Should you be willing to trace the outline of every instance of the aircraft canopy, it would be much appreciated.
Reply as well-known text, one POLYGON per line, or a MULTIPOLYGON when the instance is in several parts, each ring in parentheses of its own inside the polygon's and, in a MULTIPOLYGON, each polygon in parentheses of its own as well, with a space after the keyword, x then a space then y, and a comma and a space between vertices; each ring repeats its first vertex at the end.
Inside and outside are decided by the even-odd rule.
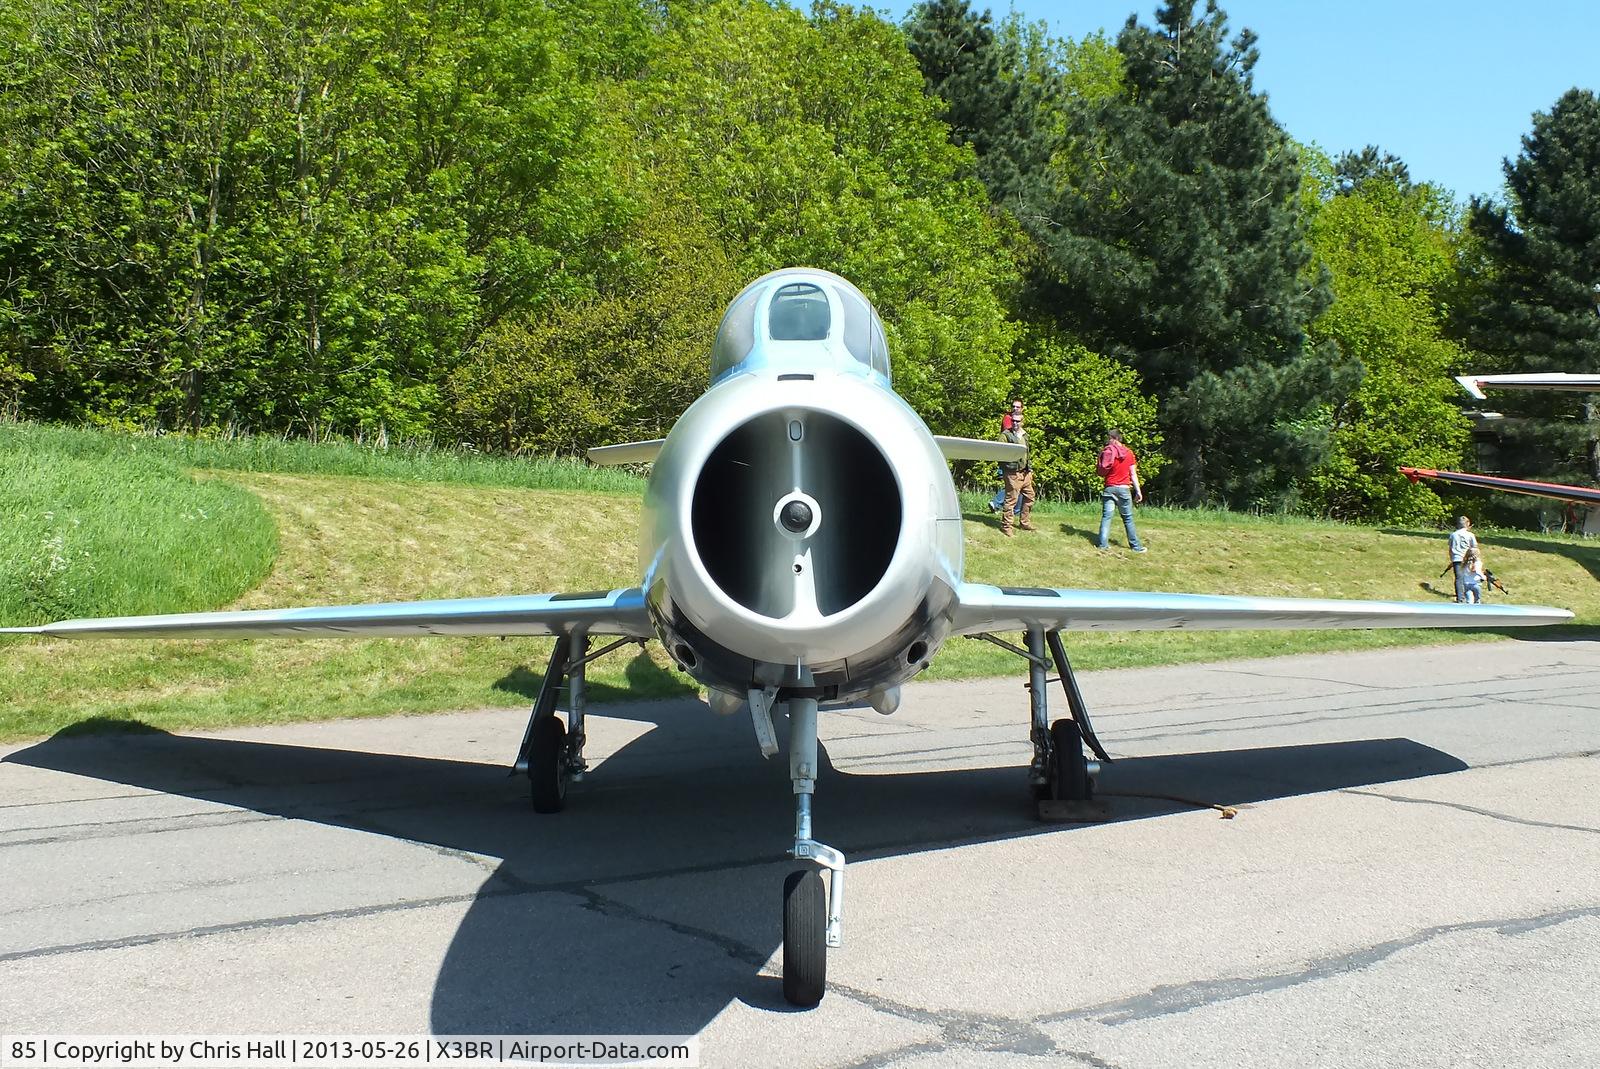
POLYGON ((710 371, 713 383, 732 369, 756 357, 762 367, 779 358, 764 348, 764 342, 833 342, 832 348, 889 379, 892 374, 882 321, 865 297, 851 283, 829 272, 810 270, 787 270, 770 274, 747 287, 728 307, 714 342, 710 371))

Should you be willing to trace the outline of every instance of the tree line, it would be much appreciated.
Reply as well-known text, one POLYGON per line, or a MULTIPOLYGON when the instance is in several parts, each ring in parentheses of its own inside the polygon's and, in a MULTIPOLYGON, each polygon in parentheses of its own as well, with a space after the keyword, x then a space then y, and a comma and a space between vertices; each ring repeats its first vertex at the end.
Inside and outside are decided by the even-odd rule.
MULTIPOLYGON (((902 24, 828 0, 805 12, 759 0, 237 0, 0 0, 0 406, 32 418, 93 423, 422 437, 501 452, 563 452, 662 433, 704 386, 706 357, 723 306, 750 278, 781 265, 825 266, 857 282, 885 315, 898 389, 938 431, 991 436, 1007 396, 1031 402, 1041 484, 1060 494, 1091 492, 1096 439, 1119 425, 1163 498, 1388 521, 1436 519, 1444 503, 1396 474, 1398 463, 1449 468, 1465 461, 1471 435, 1448 374, 1464 370, 1600 370, 1600 103, 1577 88, 1540 114, 1507 171, 1505 198, 1461 204, 1376 147, 1331 156, 1284 131, 1251 81, 1258 43, 1213 3, 1176 0, 1108 35, 1063 41, 1015 16, 998 22, 961 0, 926 0, 902 24)), ((1503 467, 1572 482, 1596 464, 1579 399, 1531 398, 1506 426, 1503 467)))

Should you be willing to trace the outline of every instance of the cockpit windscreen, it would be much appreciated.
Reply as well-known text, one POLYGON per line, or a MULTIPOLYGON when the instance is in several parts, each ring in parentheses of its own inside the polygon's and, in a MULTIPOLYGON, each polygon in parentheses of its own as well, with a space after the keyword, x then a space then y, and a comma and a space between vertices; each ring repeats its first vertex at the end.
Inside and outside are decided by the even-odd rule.
POLYGON ((776 341, 819 341, 828 338, 831 319, 827 296, 819 286, 809 283, 795 283, 780 287, 771 299, 769 311, 769 337, 776 341))

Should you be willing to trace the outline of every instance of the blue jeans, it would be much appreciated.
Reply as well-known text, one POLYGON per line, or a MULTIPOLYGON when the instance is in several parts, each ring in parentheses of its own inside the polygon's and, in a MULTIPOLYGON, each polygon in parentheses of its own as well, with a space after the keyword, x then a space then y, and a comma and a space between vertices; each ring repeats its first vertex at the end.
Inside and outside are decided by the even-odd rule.
POLYGON ((1133 518, 1133 508, 1132 491, 1130 486, 1107 486, 1102 492, 1102 514, 1097 545, 1101 548, 1107 548, 1112 513, 1114 509, 1120 513, 1125 529, 1129 547, 1136 550, 1141 548, 1133 518))
MULTIPOLYGON (((991 499, 990 506, 991 511, 999 512, 1003 506, 1006 489, 1003 484, 993 499, 991 499)), ((1023 503, 1020 494, 1013 510, 1013 514, 1020 517, 1022 511, 1023 503)))

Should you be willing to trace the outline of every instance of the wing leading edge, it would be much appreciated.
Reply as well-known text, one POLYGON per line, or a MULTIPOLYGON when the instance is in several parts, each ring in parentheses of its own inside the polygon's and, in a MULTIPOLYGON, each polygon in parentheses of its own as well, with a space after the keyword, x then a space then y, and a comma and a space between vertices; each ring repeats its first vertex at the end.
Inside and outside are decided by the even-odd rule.
POLYGON ((1540 626, 1565 622, 1574 618, 1570 611, 1552 607, 1285 598, 1041 588, 1005 588, 964 582, 958 589, 953 635, 1035 628, 1072 630, 1328 629, 1540 626))
POLYGON ((460 636, 535 636, 572 633, 581 630, 591 634, 646 638, 653 635, 641 590, 632 588, 607 592, 521 595, 497 597, 260 610, 192 613, 62 621, 35 627, 0 628, 0 633, 89 638, 219 638, 349 636, 361 637, 460 636))

